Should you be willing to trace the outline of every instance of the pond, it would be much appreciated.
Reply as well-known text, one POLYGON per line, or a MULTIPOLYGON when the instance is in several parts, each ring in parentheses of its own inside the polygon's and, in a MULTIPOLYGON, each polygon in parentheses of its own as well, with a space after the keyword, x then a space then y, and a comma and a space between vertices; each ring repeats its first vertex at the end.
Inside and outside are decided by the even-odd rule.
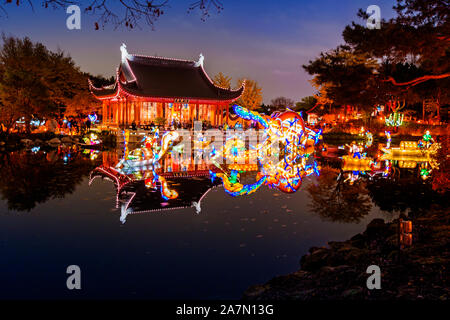
MULTIPOLYGON (((297 192, 288 193, 263 185, 251 194, 233 197, 225 191, 220 179, 212 181, 207 164, 181 169, 169 157, 159 170, 169 188, 178 192, 175 199, 163 197, 162 188, 146 188, 146 172, 118 172, 115 166, 123 154, 123 149, 100 151, 69 147, 56 150, 23 151, 0 154, 0 267, 1 299, 116 298, 167 299, 238 299, 250 285, 266 282, 275 276, 293 272, 299 268, 299 259, 313 246, 324 246, 329 241, 343 241, 364 230, 374 217, 389 220, 414 208, 430 206, 436 196, 431 189, 429 182, 420 178, 420 167, 394 161, 361 172, 343 167, 338 151, 318 153, 315 158, 320 166, 320 175, 312 174, 304 178, 297 192), (66 286, 66 267, 77 264, 82 270, 82 290, 68 290, 66 286)), ((252 176, 243 175, 242 180, 252 180, 252 176)), ((374 155, 378 152, 378 145, 373 145, 374 155)))

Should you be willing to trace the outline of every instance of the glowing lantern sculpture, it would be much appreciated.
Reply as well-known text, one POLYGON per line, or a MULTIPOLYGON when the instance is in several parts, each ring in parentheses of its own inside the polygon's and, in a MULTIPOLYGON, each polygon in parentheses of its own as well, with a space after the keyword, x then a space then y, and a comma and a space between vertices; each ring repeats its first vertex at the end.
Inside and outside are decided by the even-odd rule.
POLYGON ((314 173, 319 174, 319 168, 316 162, 312 164, 307 164, 308 159, 321 137, 321 131, 315 131, 306 127, 301 115, 289 109, 282 113, 273 114, 269 117, 236 105, 233 107, 236 115, 245 120, 257 122, 265 131, 261 142, 256 145, 253 150, 243 150, 245 142, 236 138, 230 144, 219 151, 214 150, 213 163, 224 172, 218 173, 211 172, 212 179, 221 178, 226 192, 232 196, 245 195, 251 194, 263 185, 276 188, 286 193, 291 193, 296 191, 300 188, 303 177, 314 173), (259 165, 255 183, 244 185, 239 182, 240 174, 234 169, 228 174, 214 159, 222 156, 244 164, 242 157, 249 159, 256 158, 259 165), (272 147, 282 145, 281 153, 272 147))
POLYGON ((391 113, 388 118, 385 119, 385 122, 386 126, 394 127, 398 127, 402 125, 403 124, 404 114, 395 112, 393 113, 391 113))
POLYGON ((90 115, 89 113, 88 118, 93 124, 97 122, 98 118, 97 114, 95 113, 91 114, 90 115))
POLYGON ((101 144, 102 142, 95 133, 89 133, 91 134, 87 137, 84 137, 83 140, 85 144, 89 146, 93 146, 101 144))
MULTIPOLYGON (((125 152, 125 156, 116 166, 116 168, 122 168, 123 166, 132 167, 153 166, 163 158, 172 145, 174 141, 179 138, 178 132, 172 131, 168 131, 162 136, 160 145, 157 144, 159 137, 159 132, 157 129, 152 135, 144 137, 142 147, 133 150, 129 152, 125 152)), ((127 148, 127 142, 126 145, 126 150, 127 148)))

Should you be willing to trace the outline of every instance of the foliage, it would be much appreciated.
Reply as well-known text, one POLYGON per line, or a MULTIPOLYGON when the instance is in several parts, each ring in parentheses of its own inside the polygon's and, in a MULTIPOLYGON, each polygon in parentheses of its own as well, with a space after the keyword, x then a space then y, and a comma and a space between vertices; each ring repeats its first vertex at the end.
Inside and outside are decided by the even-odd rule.
POLYGON ((236 102, 237 104, 242 106, 248 109, 253 110, 260 106, 262 102, 262 90, 256 81, 249 79, 242 79, 242 78, 238 80, 238 86, 241 87, 245 80, 245 88, 240 98, 236 102))
MULTIPOLYGON (((450 102, 450 64, 449 33, 448 4, 440 0, 397 0, 396 11, 398 15, 388 21, 382 20, 380 29, 370 29, 354 22, 343 31, 344 45, 325 53, 321 53, 319 57, 304 66, 305 70, 314 76, 313 80, 322 97, 333 100, 335 104, 357 106, 369 113, 374 106, 391 102, 405 101, 409 104, 417 103, 424 99, 432 98, 442 105, 450 102)), ((361 9, 358 16, 364 19, 369 17, 361 9)))
POLYGON ((284 97, 278 97, 276 98, 271 100, 271 104, 274 108, 276 110, 284 110, 287 108, 288 108, 292 109, 294 106, 294 101, 291 99, 284 97))
POLYGON ((315 76, 315 82, 319 85, 326 85, 325 90, 325 98, 341 105, 352 105, 361 107, 363 109, 370 109, 379 99, 373 90, 378 86, 374 78, 378 65, 377 61, 364 53, 357 53, 353 51, 347 46, 341 46, 336 49, 325 53, 321 53, 317 59, 304 66, 305 70, 309 73, 315 76))
POLYGON ((80 105, 94 107, 98 104, 89 92, 87 83, 88 75, 81 72, 74 62, 71 57, 60 51, 51 53, 42 43, 34 43, 28 38, 21 39, 4 36, 0 54, 0 120, 7 128, 11 128, 15 121, 21 117, 25 117, 27 125, 33 116, 44 117, 59 113, 67 109, 77 109, 80 105))
POLYGON ((64 163, 56 150, 50 152, 34 154, 27 152, 13 152, 0 154, 0 193, 3 199, 7 200, 8 209, 20 211, 29 211, 39 204, 55 198, 62 198, 67 194, 73 193, 76 187, 89 175, 90 171, 98 165, 80 154, 72 154, 70 163, 64 163))
POLYGON ((336 221, 348 223, 353 222, 358 222, 369 213, 372 206, 368 193, 365 182, 359 181, 352 185, 343 183, 342 179, 336 179, 339 175, 339 170, 327 166, 322 168, 320 176, 317 179, 317 184, 312 183, 307 186, 306 190, 311 201, 309 205, 312 211, 316 213, 324 219, 331 221, 336 221))
POLYGON ((166 118, 164 117, 156 117, 155 120, 155 124, 159 126, 164 126, 166 122, 166 118))
POLYGON ((256 112, 261 113, 268 115, 270 115, 275 111, 275 107, 274 107, 271 105, 267 105, 263 103, 259 107, 255 109, 256 112))
POLYGON ((299 112, 302 111, 304 112, 309 110, 313 108, 316 104, 317 103, 317 99, 313 96, 306 96, 308 97, 303 97, 300 101, 295 104, 295 111, 299 112))
POLYGON ((214 84, 220 87, 225 88, 231 88, 231 82, 232 78, 228 76, 226 76, 221 72, 219 72, 214 78, 213 80, 214 84))
POLYGON ((443 194, 450 191, 450 158, 449 156, 450 138, 448 135, 444 135, 440 141, 441 147, 435 156, 436 160, 440 167, 432 174, 432 184, 433 190, 437 191, 443 194))

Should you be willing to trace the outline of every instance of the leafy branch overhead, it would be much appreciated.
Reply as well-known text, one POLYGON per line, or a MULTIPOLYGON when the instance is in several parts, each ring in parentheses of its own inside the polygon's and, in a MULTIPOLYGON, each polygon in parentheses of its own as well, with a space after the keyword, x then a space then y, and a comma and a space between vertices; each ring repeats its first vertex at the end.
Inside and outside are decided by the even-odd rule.
MULTIPOLYGON (((156 22, 165 12, 165 9, 169 8, 168 0, 92 0, 88 1, 72 0, 42 0, 41 4, 45 8, 49 8, 66 10, 69 5, 78 5, 85 13, 90 14, 96 17, 95 28, 97 30, 111 24, 115 28, 124 27, 128 29, 140 28, 140 23, 144 22, 145 24, 153 29, 156 22)), ((201 20, 204 21, 210 16, 211 11, 221 12, 224 8, 222 4, 219 0, 200 0, 192 3, 188 8, 188 13, 199 10, 201 14, 201 20)), ((6 0, 4 5, 0 5, 0 11, 7 17, 8 4, 14 3, 18 6, 27 5, 33 10, 35 9, 31 0, 21 1, 6 0)))

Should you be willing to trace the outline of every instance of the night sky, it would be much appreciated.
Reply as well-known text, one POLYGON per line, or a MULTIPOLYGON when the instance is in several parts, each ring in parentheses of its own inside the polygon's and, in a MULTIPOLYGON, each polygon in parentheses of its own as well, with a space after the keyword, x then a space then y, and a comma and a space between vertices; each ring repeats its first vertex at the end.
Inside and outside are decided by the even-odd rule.
POLYGON ((18 8, 13 5, 4 5, 8 12, 7 18, 3 13, 0 19, 0 28, 3 33, 19 37, 29 36, 33 41, 42 42, 53 50, 59 48, 70 54, 83 71, 106 76, 112 76, 120 60, 120 46, 122 42, 126 43, 129 53, 154 55, 193 60, 197 60, 200 52, 205 56, 205 69, 211 77, 220 71, 232 77, 234 86, 237 78, 244 77, 257 80, 262 87, 264 102, 268 103, 273 98, 283 95, 298 102, 304 96, 311 95, 314 91, 308 81, 311 77, 300 67, 322 51, 331 49, 343 42, 341 34, 345 26, 353 21, 364 23, 356 15, 359 8, 365 9, 372 4, 380 5, 382 18, 392 18, 394 0, 323 0, 317 1, 295 0, 278 1, 261 0, 257 1, 223 0, 224 9, 219 15, 212 11, 211 16, 204 23, 200 18, 200 12, 187 13, 187 9, 194 0, 169 0, 170 7, 165 9, 165 13, 156 23, 154 32, 142 22, 141 28, 130 31, 123 28, 115 30, 113 26, 107 26, 102 30, 94 31, 94 19, 82 13, 82 30, 67 30, 66 25, 67 15, 64 10, 43 9, 36 3, 34 12, 28 5, 18 8))

